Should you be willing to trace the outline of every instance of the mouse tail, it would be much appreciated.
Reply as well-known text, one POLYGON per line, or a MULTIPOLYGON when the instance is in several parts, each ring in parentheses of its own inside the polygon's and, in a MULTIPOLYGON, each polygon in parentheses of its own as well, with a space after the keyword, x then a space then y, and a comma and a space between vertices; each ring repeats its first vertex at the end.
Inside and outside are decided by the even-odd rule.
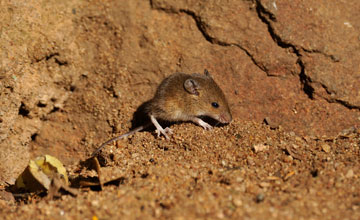
POLYGON ((127 137, 148 127, 149 127, 151 123, 147 123, 149 124, 139 126, 132 130, 126 133, 116 137, 112 138, 105 142, 92 153, 91 157, 93 157, 97 155, 100 151, 101 150, 107 145, 113 142, 127 137))

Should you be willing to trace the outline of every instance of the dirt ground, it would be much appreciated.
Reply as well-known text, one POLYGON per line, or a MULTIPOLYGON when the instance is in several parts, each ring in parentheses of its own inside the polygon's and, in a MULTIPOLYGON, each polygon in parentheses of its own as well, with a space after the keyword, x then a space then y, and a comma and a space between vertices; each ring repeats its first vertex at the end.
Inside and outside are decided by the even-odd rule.
POLYGON ((0 219, 7 219, 247 219, 360 219, 360 13, 360 2, 356 0, 345 1, 277 0, 184 1, 180 0, 35 1, 5 0, 0 3, 0 219), (96 171, 84 169, 84 162, 99 145, 111 137, 128 132, 134 113, 141 104, 152 98, 156 88, 163 78, 175 72, 202 73, 206 67, 227 96, 233 116, 233 122, 207 131, 189 122, 170 125, 174 132, 170 139, 158 138, 153 130, 143 131, 108 146, 98 155, 102 178, 113 180, 102 187, 78 187, 79 179, 97 181, 96 171), (66 193, 52 199, 47 198, 45 194, 25 194, 12 191, 16 179, 23 171, 31 159, 44 154, 55 156, 65 165, 72 185, 78 192, 77 197, 66 193))

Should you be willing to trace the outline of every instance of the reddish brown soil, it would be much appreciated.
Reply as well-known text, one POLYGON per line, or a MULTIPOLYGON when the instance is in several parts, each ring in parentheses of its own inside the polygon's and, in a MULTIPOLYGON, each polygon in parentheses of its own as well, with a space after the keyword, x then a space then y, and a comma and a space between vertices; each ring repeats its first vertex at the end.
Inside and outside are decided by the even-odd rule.
POLYGON ((198 1, 160 0, 138 1, 123 0, 115 1, 29 1, 0 1, 0 203, 0 219, 193 219, 198 218, 219 219, 226 218, 243 219, 360 219, 360 65, 360 1, 342 1, 285 0, 219 1, 198 1), (80 162, 88 158, 95 148, 110 137, 127 132, 131 126, 132 115, 141 104, 151 98, 158 84, 165 76, 178 71, 189 73, 202 72, 205 68, 210 71, 228 98, 234 118, 233 123, 207 131, 191 123, 171 124, 174 134, 170 141, 157 137, 153 131, 140 132, 114 145, 107 146, 100 156, 106 163, 103 168, 103 178, 120 178, 120 182, 99 188, 81 188, 77 197, 66 195, 50 200, 40 196, 22 197, 8 192, 29 161, 39 155, 50 154, 60 159, 65 165, 73 182, 79 176, 80 162))

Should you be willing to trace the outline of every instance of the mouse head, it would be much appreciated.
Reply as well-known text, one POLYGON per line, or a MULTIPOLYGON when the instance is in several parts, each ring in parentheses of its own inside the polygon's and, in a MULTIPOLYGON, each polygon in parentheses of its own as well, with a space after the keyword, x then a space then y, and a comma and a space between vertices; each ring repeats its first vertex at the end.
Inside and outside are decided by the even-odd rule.
POLYGON ((193 106, 197 106, 191 111, 196 116, 207 116, 212 118, 222 123, 230 123, 232 119, 232 116, 225 96, 220 88, 213 79, 208 71, 205 69, 203 74, 192 74, 192 76, 184 81, 184 87, 185 91, 191 94, 191 101, 193 106))

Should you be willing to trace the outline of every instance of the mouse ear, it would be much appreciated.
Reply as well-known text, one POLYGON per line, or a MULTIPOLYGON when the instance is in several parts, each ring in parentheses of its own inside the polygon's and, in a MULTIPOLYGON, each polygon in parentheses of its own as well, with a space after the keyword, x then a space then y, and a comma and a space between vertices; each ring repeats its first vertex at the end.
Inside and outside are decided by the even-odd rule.
POLYGON ((199 84, 196 80, 189 78, 191 79, 187 79, 184 83, 184 86, 185 90, 191 94, 196 95, 198 96, 199 94, 198 90, 199 88, 199 84))
POLYGON ((211 75, 207 69, 204 69, 204 74, 209 77, 211 78, 211 75))

